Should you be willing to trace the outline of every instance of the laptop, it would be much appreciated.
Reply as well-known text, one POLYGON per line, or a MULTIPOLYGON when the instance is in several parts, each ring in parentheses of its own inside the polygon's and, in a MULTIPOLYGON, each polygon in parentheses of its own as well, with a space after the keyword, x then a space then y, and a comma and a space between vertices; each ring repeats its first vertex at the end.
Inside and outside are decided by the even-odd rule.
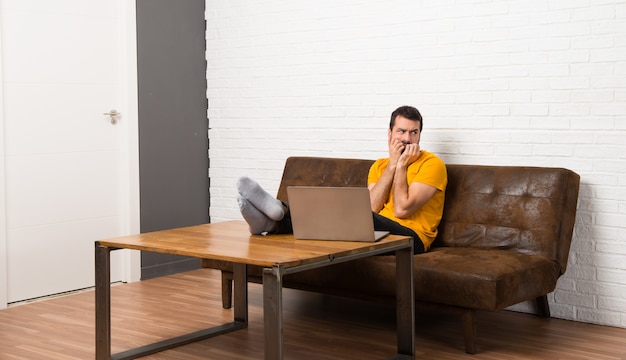
POLYGON ((389 233, 388 231, 374 231, 374 227, 370 203, 369 190, 364 187, 329 187, 307 186, 288 186, 287 190, 294 236, 297 239, 353 241, 375 242, 381 239, 389 233))

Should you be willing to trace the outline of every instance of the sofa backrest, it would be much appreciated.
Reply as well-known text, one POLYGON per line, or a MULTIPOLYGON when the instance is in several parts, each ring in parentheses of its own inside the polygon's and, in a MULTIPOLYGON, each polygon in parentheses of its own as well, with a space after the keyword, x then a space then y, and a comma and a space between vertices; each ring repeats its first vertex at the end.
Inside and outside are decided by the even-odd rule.
POLYGON ((578 174, 566 169, 558 168, 502 166, 452 165, 447 165, 448 179, 443 219, 439 227, 439 234, 434 246, 454 246, 498 249, 542 256, 557 261, 563 274, 566 268, 574 226, 580 178, 578 174))
POLYGON ((374 161, 373 160, 333 158, 309 157, 289 157, 286 161, 282 177, 277 196, 277 198, 288 203, 287 186, 321 186, 344 187, 367 187, 367 178, 369 170, 374 161))
MULTIPOLYGON (((566 268, 574 225, 580 177, 570 170, 559 168, 504 166, 457 165, 447 164, 448 182, 444 212, 437 239, 432 246, 450 246, 488 248, 519 252, 546 257, 558 263, 563 273, 566 268)), ((310 157, 289 157, 286 162, 277 198, 288 203, 287 186, 294 185, 367 187, 367 175, 374 160, 310 157)))

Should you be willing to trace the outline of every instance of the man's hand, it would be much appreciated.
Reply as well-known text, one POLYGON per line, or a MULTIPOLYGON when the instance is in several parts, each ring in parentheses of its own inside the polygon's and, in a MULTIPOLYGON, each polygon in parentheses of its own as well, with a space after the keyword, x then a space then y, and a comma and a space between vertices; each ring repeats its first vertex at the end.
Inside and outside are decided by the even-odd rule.
POLYGON ((421 153, 419 144, 401 144, 404 146, 403 151, 399 157, 397 163, 397 167, 407 168, 411 164, 418 159, 421 153))
POLYGON ((389 142, 389 153, 390 165, 395 169, 396 164, 397 164, 400 157, 403 153, 405 149, 406 145, 400 140, 396 139, 390 139, 389 142))

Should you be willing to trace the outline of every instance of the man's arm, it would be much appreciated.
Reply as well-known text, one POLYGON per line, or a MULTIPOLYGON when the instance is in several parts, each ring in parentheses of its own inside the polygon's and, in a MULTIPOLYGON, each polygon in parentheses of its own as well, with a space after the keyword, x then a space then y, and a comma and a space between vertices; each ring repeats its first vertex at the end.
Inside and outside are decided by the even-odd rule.
POLYGON ((404 144, 398 140, 394 139, 389 141, 389 162, 383 173, 376 183, 373 183, 368 186, 370 193, 371 211, 378 213, 380 211, 389 197, 394 180, 397 164, 401 155, 402 155, 405 148, 404 144))
POLYGON ((384 170, 382 175, 376 183, 373 183, 368 186, 370 193, 371 210, 377 213, 381 210, 384 204, 388 200, 389 196, 393 183, 395 171, 395 166, 391 166, 391 162, 384 170))
MULTIPOLYGON (((429 200, 433 197, 438 190, 434 186, 418 182, 414 182, 409 185, 406 182, 406 170, 404 176, 404 181, 396 181, 394 184, 394 215, 398 218, 404 218, 408 217, 417 211, 429 200)), ((396 176, 396 180, 400 177, 397 171, 396 176)))

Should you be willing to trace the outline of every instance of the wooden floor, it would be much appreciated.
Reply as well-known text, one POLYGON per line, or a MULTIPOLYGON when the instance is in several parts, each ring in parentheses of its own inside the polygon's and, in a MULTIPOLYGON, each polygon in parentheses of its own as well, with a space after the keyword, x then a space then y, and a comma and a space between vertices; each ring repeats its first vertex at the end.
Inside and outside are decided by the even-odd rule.
MULTIPOLYGON (((502 311, 494 313, 479 312, 477 316, 478 343, 476 355, 465 355, 459 318, 451 315, 418 313, 416 320, 417 359, 551 359, 626 359, 626 329, 614 328, 554 319, 542 319, 529 314, 502 311)), ((112 287, 112 344, 114 353, 170 337, 198 330, 232 320, 232 310, 221 309, 219 273, 214 270, 204 269, 175 275, 112 287)), ((395 309, 380 305, 286 289, 284 293, 284 334, 286 359, 383 359, 395 353, 395 309)), ((22 359, 75 359, 94 359, 94 292, 90 291, 0 310, 0 360, 22 359)), ((249 328, 149 356, 142 359, 263 359, 262 289, 260 285, 249 284, 249 328)))

